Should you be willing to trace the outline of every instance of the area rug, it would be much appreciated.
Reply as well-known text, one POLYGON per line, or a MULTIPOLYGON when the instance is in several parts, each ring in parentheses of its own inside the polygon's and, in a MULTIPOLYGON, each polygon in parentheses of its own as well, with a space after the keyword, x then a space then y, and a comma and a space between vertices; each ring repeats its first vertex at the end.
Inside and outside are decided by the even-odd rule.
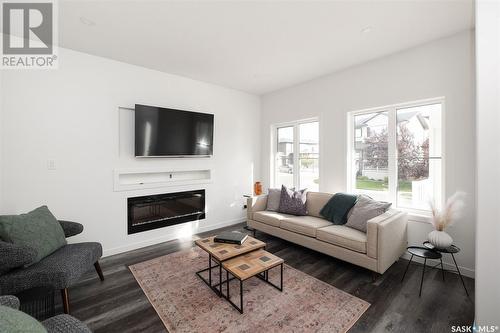
MULTIPOLYGON (((169 332, 325 332, 347 332, 366 310, 370 304, 302 272, 285 265, 283 278, 284 284, 283 293, 255 277, 244 282, 244 311, 242 315, 225 300, 217 296, 194 272, 208 266, 208 254, 197 248, 192 248, 133 265, 129 267, 137 281, 169 332)), ((239 305, 239 283, 233 279, 230 286, 230 294, 233 301, 239 305)), ((269 279, 279 285, 279 268, 270 270, 269 279)), ((218 281, 217 269, 213 269, 213 281, 218 281)))

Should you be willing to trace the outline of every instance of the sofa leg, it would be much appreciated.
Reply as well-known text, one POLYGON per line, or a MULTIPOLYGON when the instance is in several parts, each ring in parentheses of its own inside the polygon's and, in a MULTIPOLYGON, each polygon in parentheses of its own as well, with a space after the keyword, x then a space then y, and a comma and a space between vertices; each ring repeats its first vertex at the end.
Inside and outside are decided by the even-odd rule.
POLYGON ((66 288, 62 289, 61 288, 61 293, 63 306, 64 312, 65 314, 69 314, 69 302, 68 289, 66 288))
POLYGON ((379 277, 381 274, 372 271, 372 282, 376 282, 376 281, 379 277))
POLYGON ((94 264, 95 269, 97 273, 98 274, 101 281, 104 281, 104 276, 99 263, 97 260, 94 264))

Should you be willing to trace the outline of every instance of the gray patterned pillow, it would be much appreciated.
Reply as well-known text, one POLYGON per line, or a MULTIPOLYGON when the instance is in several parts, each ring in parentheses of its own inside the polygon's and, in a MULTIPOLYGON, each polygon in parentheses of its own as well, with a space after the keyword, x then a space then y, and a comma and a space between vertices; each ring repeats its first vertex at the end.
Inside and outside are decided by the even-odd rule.
POLYGON ((358 230, 367 233, 367 221, 386 212, 391 205, 391 203, 385 202, 376 201, 368 196, 364 195, 359 195, 356 203, 349 212, 349 216, 346 224, 344 225, 358 230))
POLYGON ((302 216, 307 215, 306 200, 306 189, 300 190, 301 191, 296 191, 286 188, 286 186, 282 185, 281 192, 279 208, 279 212, 287 214, 302 216))
POLYGON ((267 205, 266 210, 269 211, 278 211, 280 203, 281 190, 279 189, 272 189, 270 188, 268 192, 267 205))

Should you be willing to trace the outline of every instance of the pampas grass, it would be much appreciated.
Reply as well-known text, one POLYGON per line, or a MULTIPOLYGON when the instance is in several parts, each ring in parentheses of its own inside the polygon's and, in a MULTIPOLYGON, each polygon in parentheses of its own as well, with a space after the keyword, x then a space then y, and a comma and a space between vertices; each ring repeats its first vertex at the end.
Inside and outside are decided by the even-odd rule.
POLYGON ((433 202, 430 203, 432 214, 432 223, 437 231, 443 231, 449 226, 453 224, 461 215, 465 204, 464 200, 466 195, 465 192, 458 191, 451 196, 447 201, 445 206, 443 210, 439 211, 433 202))

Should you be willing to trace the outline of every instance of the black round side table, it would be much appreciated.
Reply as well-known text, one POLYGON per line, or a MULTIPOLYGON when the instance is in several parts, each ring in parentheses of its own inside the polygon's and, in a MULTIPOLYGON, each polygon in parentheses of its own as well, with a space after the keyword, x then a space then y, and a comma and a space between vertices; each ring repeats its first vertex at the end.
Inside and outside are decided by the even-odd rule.
MULTIPOLYGON (((424 264, 422 272, 420 287, 419 293, 419 297, 421 296, 422 290, 425 271, 427 259, 439 259, 441 262, 441 268, 443 269, 442 261, 442 257, 441 253, 425 247, 410 246, 406 250, 411 254, 411 258, 407 266, 401 281, 402 283, 405 277, 405 276, 414 256, 421 257, 419 258, 424 258, 424 264)), ((444 277, 444 269, 443 271, 443 279, 444 277)))
MULTIPOLYGON (((460 278, 465 291, 467 296, 469 297, 469 294, 467 289, 465 285, 463 277, 460 271, 454 256, 454 254, 460 252, 460 248, 454 245, 452 245, 448 248, 442 249, 437 248, 428 241, 425 241, 423 244, 425 248, 442 253, 452 254, 451 255, 456 268, 456 270, 454 271, 447 270, 453 272, 457 272, 460 278)), ((444 269, 443 271, 443 282, 444 280, 444 269)), ((442 266, 442 261, 441 264, 442 266)))

